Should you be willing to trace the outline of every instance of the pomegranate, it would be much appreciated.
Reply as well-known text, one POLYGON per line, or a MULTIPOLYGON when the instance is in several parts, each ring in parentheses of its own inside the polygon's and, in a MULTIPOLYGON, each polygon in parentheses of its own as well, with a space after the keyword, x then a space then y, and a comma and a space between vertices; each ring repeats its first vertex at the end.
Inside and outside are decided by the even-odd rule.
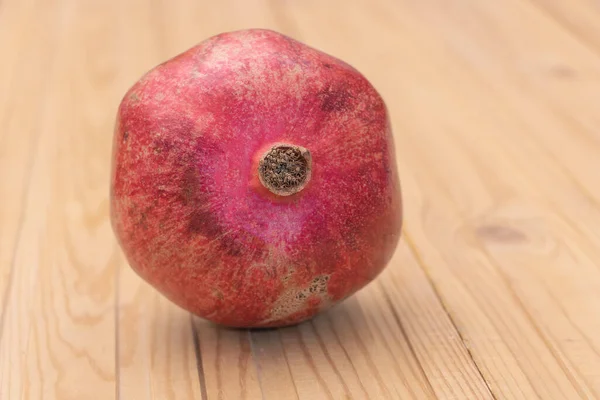
POLYGON ((235 327, 273 327, 297 324, 342 301, 372 281, 386 266, 397 246, 402 226, 402 202, 391 129, 385 102, 367 79, 347 63, 272 30, 252 29, 218 34, 149 71, 127 91, 119 107, 114 135, 110 200, 112 228, 131 267, 142 278, 178 306, 215 323, 235 327))

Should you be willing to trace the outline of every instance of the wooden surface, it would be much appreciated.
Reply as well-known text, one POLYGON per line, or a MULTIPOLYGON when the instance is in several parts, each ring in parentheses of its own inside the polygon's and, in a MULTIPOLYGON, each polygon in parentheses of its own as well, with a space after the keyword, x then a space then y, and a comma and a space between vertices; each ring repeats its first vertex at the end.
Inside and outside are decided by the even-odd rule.
POLYGON ((0 399, 368 399, 600 399, 600 3, 594 0, 219 0, 0 0, 0 399), (348 61, 366 75, 383 95, 391 112, 404 193, 406 217, 403 241, 388 268, 375 282, 330 312, 295 328, 254 332, 220 329, 175 307, 139 279, 125 263, 108 222, 108 174, 114 116, 123 92, 148 69, 219 32, 252 27, 273 28, 348 61))

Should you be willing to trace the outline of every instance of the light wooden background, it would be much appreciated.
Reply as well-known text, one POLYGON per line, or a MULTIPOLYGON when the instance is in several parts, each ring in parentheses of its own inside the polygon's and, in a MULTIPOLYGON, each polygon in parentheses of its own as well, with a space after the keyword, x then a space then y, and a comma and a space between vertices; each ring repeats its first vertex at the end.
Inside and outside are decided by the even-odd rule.
POLYGON ((600 399, 600 3, 596 0, 152 0, 0 0, 0 399, 328 399, 600 399), (406 206, 405 235, 394 259, 381 277, 334 310, 296 328, 255 332, 219 329, 172 306, 131 272, 117 246, 107 218, 110 145, 115 111, 124 92, 146 70, 218 32, 252 27, 273 28, 346 60, 363 72, 383 94, 392 115, 406 206))

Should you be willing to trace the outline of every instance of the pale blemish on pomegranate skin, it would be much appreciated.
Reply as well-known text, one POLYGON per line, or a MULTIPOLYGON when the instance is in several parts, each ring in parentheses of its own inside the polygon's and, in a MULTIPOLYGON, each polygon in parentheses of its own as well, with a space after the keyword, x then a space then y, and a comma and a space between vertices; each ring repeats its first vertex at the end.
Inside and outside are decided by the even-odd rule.
POLYGON ((200 316, 225 325, 245 327, 290 325, 305 320, 356 292, 377 276, 389 261, 399 239, 402 222, 402 204, 391 131, 385 103, 369 82, 357 71, 342 61, 269 30, 249 30, 220 34, 151 70, 127 92, 119 108, 114 138, 111 186, 111 219, 117 238, 132 268, 173 302, 200 316), (257 176, 257 162, 267 148, 281 142, 302 146, 311 152, 313 169, 310 183, 298 193, 283 198, 264 189, 257 176), (272 314, 284 297, 308 287, 318 276, 327 276, 326 293, 306 294, 304 309, 293 308, 293 314, 272 314))

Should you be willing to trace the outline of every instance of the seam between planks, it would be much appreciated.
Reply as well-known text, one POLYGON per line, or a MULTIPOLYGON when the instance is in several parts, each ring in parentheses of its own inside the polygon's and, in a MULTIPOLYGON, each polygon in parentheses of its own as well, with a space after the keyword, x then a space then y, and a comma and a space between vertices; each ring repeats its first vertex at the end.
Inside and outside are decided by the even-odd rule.
MULTIPOLYGON (((558 356, 557 349, 551 346, 547 336, 544 335, 538 324, 523 305, 518 296, 514 291, 512 287, 508 285, 508 281, 502 270, 488 252, 484 248, 483 252, 487 260, 494 268, 499 273, 510 292, 511 298, 516 299, 528 322, 542 341, 551 354, 563 371, 576 392, 582 394, 583 388, 573 382, 574 376, 565 367, 564 363, 558 356)), ((476 75, 480 83, 490 88, 496 88, 490 81, 488 75, 482 75, 480 71, 476 68, 472 68, 471 63, 467 61, 465 64, 471 67, 471 72, 476 75)), ((556 105, 554 100, 550 100, 540 94, 534 94, 536 100, 542 101, 549 106, 552 105, 552 109, 561 109, 556 105)), ((579 37, 574 35, 571 31, 565 30, 563 26, 556 21, 550 18, 554 23, 555 26, 562 27, 564 31, 578 41, 579 37)), ((574 180, 574 182, 585 196, 589 198, 590 194, 578 181, 574 180)), ((598 58, 600 55, 587 46, 585 47, 593 58, 598 58)), ((506 104, 511 104, 504 92, 500 92, 496 91, 503 100, 506 100, 506 104)), ((554 154, 545 146, 543 146, 546 154, 556 161, 554 154)), ((555 164, 565 172, 565 167, 562 163, 555 164)), ((542 143, 534 136, 530 136, 537 144, 542 143)), ((568 176, 574 179, 573 174, 569 173, 568 176)), ((591 198, 592 203, 595 203, 595 199, 591 198)), ((586 384, 586 389, 590 389, 586 384)), ((532 6, 535 11, 536 7, 532 6)), ((456 201, 452 200, 453 204, 456 201)))
POLYGON ((411 354, 417 362, 419 369, 426 381, 428 387, 432 395, 436 396, 436 393, 429 378, 425 372, 425 371, 416 352, 412 343, 409 339, 405 328, 395 308, 385 287, 380 282, 379 287, 383 294, 385 300, 387 304, 390 308, 392 312, 393 317, 399 329, 409 348, 411 354))
MULTIPOLYGON (((343 344, 335 328, 330 315, 326 315, 326 319, 328 326, 332 333, 337 344, 341 349, 344 354, 345 359, 347 360, 364 394, 368 397, 368 393, 353 362, 352 362, 347 350, 343 344)), ((324 346, 322 339, 319 335, 317 335, 320 345, 324 346)), ((318 333, 313 322, 312 326, 315 333, 318 333)))
POLYGON ((286 364, 286 368, 287 368, 290 375, 291 380, 293 384, 294 390, 298 399, 300 399, 300 397, 296 383, 292 372, 291 369, 286 350, 285 344, 283 342, 281 335, 281 329, 277 329, 278 333, 279 340, 282 347, 282 351, 286 364))
MULTIPOLYGON (((512 298, 523 312, 525 317, 563 371, 565 375, 576 391, 582 398, 586 398, 584 390, 578 383, 572 373, 563 360, 563 358, 559 357, 560 349, 553 345, 541 328, 538 323, 531 314, 521 299, 515 291, 504 271, 493 256, 487 249, 482 241, 478 238, 474 238, 479 245, 478 247, 485 256, 489 262, 497 272, 512 298)), ((465 146, 463 140, 459 139, 456 142, 466 154, 470 156, 471 161, 478 167, 482 167, 481 163, 477 159, 473 157, 471 150, 465 146)), ((591 387, 587 387, 588 391, 595 392, 591 387)), ((587 386, 588 384, 584 378, 581 378, 587 386)), ((551 158, 555 161, 559 161, 553 157, 551 158)), ((581 375, 577 369, 577 374, 581 375)), ((558 165, 562 165, 557 162, 558 165)))
MULTIPOLYGON (((489 253, 480 240, 476 239, 479 245, 478 248, 482 253, 489 264, 497 273, 502 280, 503 285, 512 299, 517 303, 525 318, 544 345, 548 350, 550 354, 556 361, 576 392, 585 399, 584 388, 577 384, 573 375, 569 369, 567 369, 565 363, 558 356, 557 349, 551 345, 551 343, 538 324, 514 290, 504 272, 493 256, 489 253)), ((465 148, 464 143, 458 139, 457 143, 462 149, 479 168, 483 165, 477 162, 473 157, 469 149, 465 148)), ((420 261, 420 256, 416 250, 416 246, 410 240, 406 240, 415 253, 415 257, 420 261)), ((460 217, 464 219, 464 215, 457 209, 456 201, 449 195, 450 202, 454 204, 454 208, 460 217)), ((593 392, 591 388, 587 387, 587 383, 584 378, 583 380, 586 385, 585 389, 593 392)), ((444 184, 440 183, 446 189, 444 184)), ((460 336, 460 331, 457 330, 460 336)))
MULTIPOLYGON (((426 267, 427 265, 420 257, 420 253, 416 250, 416 246, 413 241, 412 243, 409 238, 406 234, 405 236, 410 247, 411 243, 416 259, 423 261, 422 266, 426 274, 432 283, 433 287, 436 288, 434 283, 430 276, 429 271, 426 267)), ((452 199, 452 195, 446 186, 445 186, 435 174, 431 176, 439 187, 449 199, 452 199)), ((537 398, 541 398, 531 379, 528 375, 524 373, 524 376, 534 393, 536 394, 537 398)), ((439 298, 443 307, 448 312, 449 308, 445 304, 441 295, 439 295, 439 298)), ((513 350, 509 348, 510 352, 516 360, 518 357, 513 350)), ((452 323, 454 323, 454 321, 449 314, 448 314, 452 323)), ((518 362, 519 368, 522 369, 522 366, 520 362, 518 362)), ((458 330, 458 326, 456 325, 457 329, 457 333, 460 334, 460 330, 458 330)), ((467 350, 469 349, 463 339, 467 350)), ((459 214, 459 215, 462 220, 463 216, 459 214)), ((455 206, 456 206, 455 202, 451 200, 455 206)), ((462 280, 458 279, 461 283, 462 285, 462 280)), ((469 350, 469 353, 472 357, 472 354, 469 350)), ((436 290, 436 293, 441 293, 436 290)), ((455 275, 454 272, 450 274, 455 275)))
POLYGON ((121 385, 120 373, 120 326, 120 274, 122 266, 122 263, 119 263, 116 268, 115 272, 114 283, 114 287, 115 293, 114 297, 115 301, 114 306, 115 330, 115 377, 115 396, 117 400, 121 399, 120 392, 120 383, 121 385))
MULTIPOLYGON (((489 383, 486 379, 479 365, 475 359, 468 345, 467 345, 463 335, 457 324, 451 314, 448 307, 440 293, 440 292, 430 274, 425 262, 422 258, 410 236, 404 231, 404 239, 418 264, 424 272, 427 279, 431 285, 432 289, 455 330, 456 331, 461 342, 468 355, 469 359, 472 361, 479 376, 484 383, 487 389, 494 400, 498 400, 495 394, 492 390, 489 383)), ((397 319, 395 312, 394 313, 394 314, 397 319)))
MULTIPOLYGON (((563 371, 565 375, 577 393, 584 399, 587 397, 584 390, 576 380, 571 371, 564 362, 562 357, 559 357, 556 347, 551 344, 547 336, 539 326, 520 298, 516 293, 502 269, 480 241, 476 239, 479 242, 481 251, 499 274, 510 295, 519 306, 527 319, 537 334, 563 371)), ((594 392, 591 387, 586 387, 589 391, 594 392)))
POLYGON ((204 371, 201 351, 200 346, 199 337, 197 329, 194 323, 194 316, 190 313, 190 323, 192 334, 193 340, 196 359, 196 363, 201 395, 202 400, 207 400, 208 398, 206 386, 206 381, 204 371))
POLYGON ((252 339, 252 332, 248 328, 247 333, 247 339, 249 343, 251 352, 252 360, 256 369, 257 377, 258 382, 261 393, 261 398, 264 400, 264 392, 262 382, 262 372, 260 364, 257 359, 256 355, 255 346, 252 339))

